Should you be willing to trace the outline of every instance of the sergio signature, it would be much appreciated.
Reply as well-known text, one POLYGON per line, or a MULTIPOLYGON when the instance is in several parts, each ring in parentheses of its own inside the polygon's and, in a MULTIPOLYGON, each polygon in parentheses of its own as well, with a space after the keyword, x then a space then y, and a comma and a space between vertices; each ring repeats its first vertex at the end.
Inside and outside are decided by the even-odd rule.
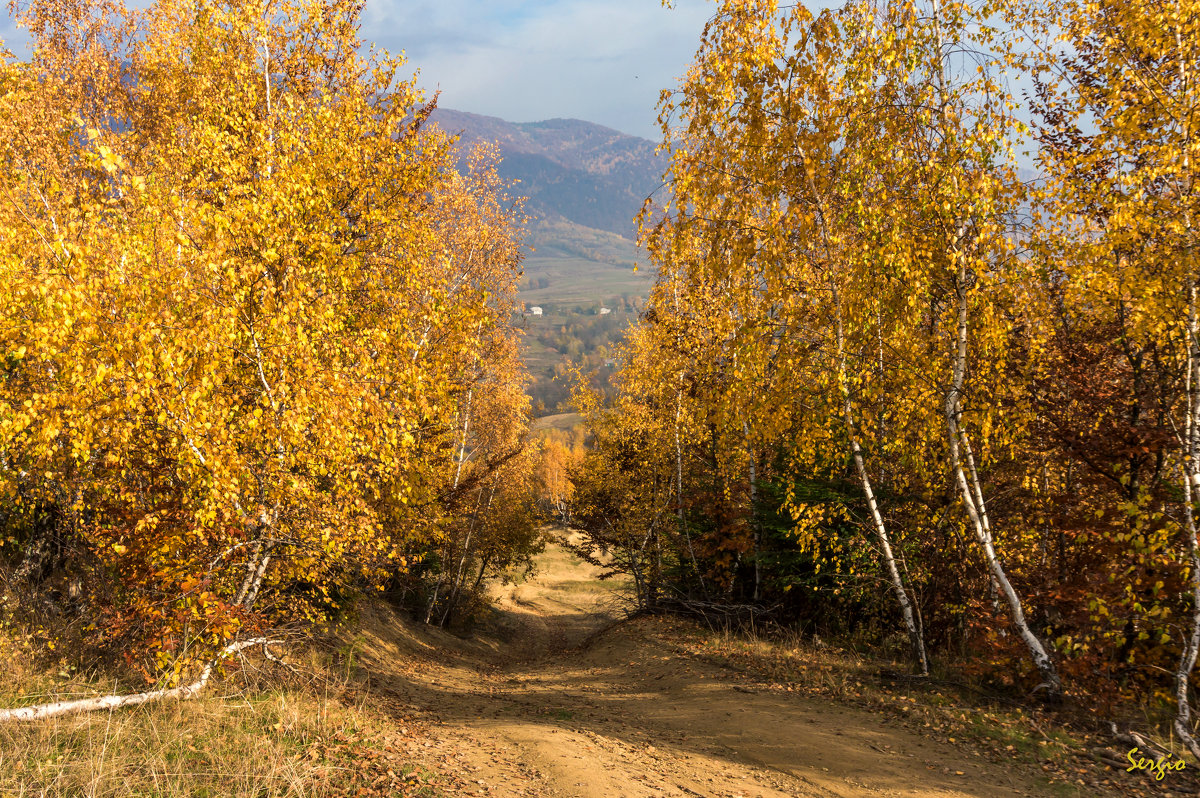
POLYGON ((1172 759, 1170 755, 1152 759, 1141 756, 1140 749, 1135 747, 1128 752, 1127 759, 1131 762, 1131 766, 1125 769, 1128 773, 1137 770, 1146 770, 1154 776, 1155 780, 1162 781, 1168 772, 1183 770, 1186 765, 1182 759, 1172 759))

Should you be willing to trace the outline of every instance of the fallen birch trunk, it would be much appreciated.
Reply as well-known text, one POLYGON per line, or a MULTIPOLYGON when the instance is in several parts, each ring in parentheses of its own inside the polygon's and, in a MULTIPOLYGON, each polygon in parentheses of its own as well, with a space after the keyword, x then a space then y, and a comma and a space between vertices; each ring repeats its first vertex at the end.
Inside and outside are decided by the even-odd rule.
POLYGON ((176 687, 123 695, 110 695, 0 710, 0 723, 11 721, 32 721, 69 714, 139 705, 151 702, 175 698, 181 700, 195 697, 205 686, 217 665, 226 658, 247 648, 282 643, 262 637, 228 644, 207 664, 193 683, 176 687))

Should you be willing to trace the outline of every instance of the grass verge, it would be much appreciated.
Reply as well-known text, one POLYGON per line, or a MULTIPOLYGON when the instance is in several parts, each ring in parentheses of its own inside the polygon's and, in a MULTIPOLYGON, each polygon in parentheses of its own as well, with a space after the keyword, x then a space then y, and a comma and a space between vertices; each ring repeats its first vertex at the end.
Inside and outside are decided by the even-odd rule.
MULTIPOLYGON (((143 796, 196 798, 314 796, 438 796, 439 776, 415 768, 404 758, 414 732, 401 721, 372 710, 370 695, 347 691, 348 674, 339 678, 322 655, 313 651, 305 668, 307 678, 252 673, 248 668, 236 676, 213 684, 199 698, 38 721, 0 725, 0 798, 31 798, 35 796, 143 796)), ((9 638, 0 638, 0 661, 8 664, 0 673, 0 704, 10 706, 107 693, 117 687, 112 681, 81 674, 61 665, 48 669, 9 638)))

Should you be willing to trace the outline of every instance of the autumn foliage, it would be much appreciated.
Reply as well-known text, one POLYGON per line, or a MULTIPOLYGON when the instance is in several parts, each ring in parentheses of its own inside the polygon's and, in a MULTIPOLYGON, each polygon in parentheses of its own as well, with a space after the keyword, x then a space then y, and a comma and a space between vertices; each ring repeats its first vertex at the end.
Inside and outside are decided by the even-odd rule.
POLYGON ((461 159, 453 140, 425 123, 428 110, 401 60, 381 53, 359 56, 358 3, 299 0, 260 4, 166 0, 139 12, 107 2, 33 2, 18 12, 33 36, 33 57, 0 65, 0 456, 0 538, 15 593, 32 585, 110 651, 123 653, 151 679, 172 679, 246 633, 308 625, 336 612, 349 591, 405 578, 456 535, 462 559, 483 535, 492 546, 526 548, 535 536, 529 515, 495 516, 493 500, 520 491, 529 467, 520 450, 526 411, 511 319, 521 222, 485 148, 461 159), (70 589, 46 593, 50 579, 68 579, 70 589))
POLYGON ((1195 172, 1200 34, 1191 4, 852 2, 821 13, 758 0, 720 3, 685 81, 661 102, 671 204, 665 219, 644 221, 644 238, 661 273, 645 315, 627 343, 615 406, 587 405, 597 447, 577 472, 576 513, 598 549, 618 546, 648 605, 665 600, 695 608, 749 604, 774 617, 888 642, 923 666, 926 655, 960 660, 997 685, 1056 698, 1061 693, 1106 710, 1129 698, 1178 705, 1178 738, 1190 740, 1189 678, 1200 642, 1200 566, 1193 504, 1200 457, 1195 172))

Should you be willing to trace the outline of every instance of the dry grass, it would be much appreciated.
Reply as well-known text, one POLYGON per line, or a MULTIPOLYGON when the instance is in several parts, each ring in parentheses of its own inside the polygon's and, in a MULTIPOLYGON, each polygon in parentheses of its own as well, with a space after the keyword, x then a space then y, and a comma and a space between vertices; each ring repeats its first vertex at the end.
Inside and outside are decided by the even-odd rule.
MULTIPOLYGON (((332 673, 328 658, 314 652, 301 669, 309 678, 289 678, 287 687, 262 687, 279 683, 278 675, 242 673, 213 684, 199 699, 0 726, 0 798, 25 798, 35 796, 154 796, 158 797, 249 796, 272 798, 277 796, 402 795, 435 795, 435 778, 404 764, 402 751, 412 742, 408 730, 392 718, 371 711, 369 694, 349 701, 345 689, 349 675, 332 673)), ((0 638, 0 661, 9 664, 0 674, 0 704, 11 706, 82 695, 100 695, 116 687, 110 681, 82 676, 67 669, 46 670, 9 638, 0 638)))
POLYGON ((544 416, 533 421, 530 426, 531 433, 550 429, 569 432, 579 425, 583 423, 583 418, 578 412, 567 412, 544 416))

